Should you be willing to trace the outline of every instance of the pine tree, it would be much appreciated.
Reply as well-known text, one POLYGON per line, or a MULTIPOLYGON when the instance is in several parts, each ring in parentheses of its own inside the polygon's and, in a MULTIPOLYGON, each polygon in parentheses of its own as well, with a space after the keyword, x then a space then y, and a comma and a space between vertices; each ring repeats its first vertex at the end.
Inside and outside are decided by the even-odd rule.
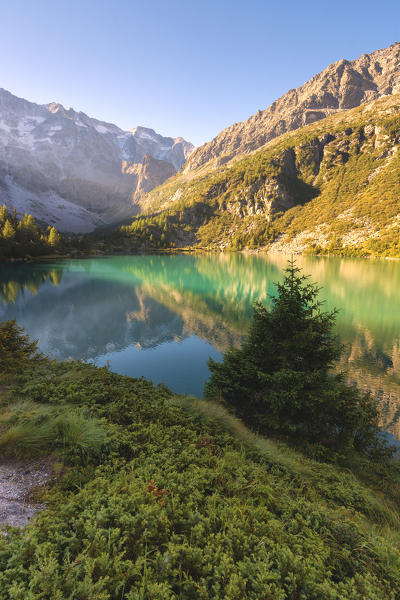
MULTIPOLYGON (((32 215, 25 213, 23 217, 19 222, 17 228, 17 236, 18 240, 25 244, 32 241, 36 241, 39 236, 39 231, 35 220, 32 215)), ((29 249, 29 245, 26 248, 27 251, 29 249)))
POLYGON ((308 281, 291 260, 286 270, 283 282, 277 285, 277 294, 272 299, 272 309, 268 310, 260 303, 255 304, 253 318, 248 337, 242 348, 229 350, 224 356, 222 364, 210 359, 209 364, 211 376, 205 390, 206 398, 222 401, 250 426, 259 432, 265 434, 273 432, 291 439, 295 438, 342 449, 352 447, 365 450, 379 447, 378 412, 376 402, 343 383, 343 375, 333 375, 332 368, 340 355, 341 348, 333 332, 337 312, 323 312, 317 298, 319 289, 308 281))
POLYGON ((30 359, 38 360, 42 360, 42 355, 37 352, 37 341, 31 342, 29 338, 24 332, 22 328, 18 326, 15 319, 8 321, 4 321, 0 323, 0 362, 5 372, 12 373, 21 369, 23 361, 30 359))
POLYGON ((59 246, 61 242, 61 237, 59 233, 55 227, 54 226, 50 228, 48 236, 48 243, 49 243, 51 247, 55 248, 59 246))
POLYGON ((2 235, 5 240, 12 240, 15 236, 15 230, 12 224, 9 219, 7 219, 2 230, 2 235))
POLYGON ((9 219, 9 214, 6 205, 0 205, 0 226, 3 226, 6 220, 9 219))
POLYGON ((29 214, 25 213, 23 217, 20 221, 19 223, 19 227, 20 227, 31 234, 32 236, 36 236, 38 232, 38 227, 34 218, 31 214, 29 214))

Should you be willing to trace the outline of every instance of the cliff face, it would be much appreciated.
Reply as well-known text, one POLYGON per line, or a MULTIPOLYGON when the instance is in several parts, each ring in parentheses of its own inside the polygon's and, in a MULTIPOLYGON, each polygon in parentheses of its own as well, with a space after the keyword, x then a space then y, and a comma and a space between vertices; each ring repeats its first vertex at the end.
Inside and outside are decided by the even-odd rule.
POLYGON ((57 226, 62 231, 90 231, 97 225, 108 223, 138 212, 137 199, 142 193, 161 183, 180 168, 194 147, 181 138, 163 137, 151 129, 138 127, 130 131, 123 131, 115 125, 97 120, 56 103, 40 105, 29 102, 0 89, 0 203, 4 203, 10 208, 16 207, 19 213, 29 212, 38 219, 57 226))
POLYGON ((132 200, 136 205, 143 195, 162 183, 176 172, 174 165, 165 160, 158 160, 147 154, 143 158, 141 162, 135 163, 124 161, 122 167, 123 173, 132 177, 132 185, 133 191, 131 195, 132 200))
POLYGON ((400 43, 396 43, 387 48, 364 55, 353 61, 341 60, 332 64, 300 87, 289 91, 263 111, 259 111, 244 122, 236 123, 224 130, 211 141, 196 149, 189 158, 184 167, 184 172, 188 172, 214 159, 218 159, 217 165, 224 164, 235 156, 253 151, 279 135, 317 121, 337 112, 356 107, 384 95, 400 93, 400 43))

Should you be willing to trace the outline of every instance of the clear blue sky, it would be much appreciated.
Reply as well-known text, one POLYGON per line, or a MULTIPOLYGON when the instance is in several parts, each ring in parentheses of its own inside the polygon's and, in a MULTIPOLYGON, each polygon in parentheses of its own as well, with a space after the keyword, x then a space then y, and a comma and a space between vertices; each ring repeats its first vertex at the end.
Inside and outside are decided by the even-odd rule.
POLYGON ((138 125, 151 127, 165 135, 182 136, 198 145, 212 138, 223 128, 264 108, 289 89, 298 86, 332 62, 341 58, 350 59, 400 40, 400 0, 279 1, 259 0, 140 0, 0 0, 0 85, 17 95, 39 103, 57 101, 95 117, 115 123, 126 130, 138 125))

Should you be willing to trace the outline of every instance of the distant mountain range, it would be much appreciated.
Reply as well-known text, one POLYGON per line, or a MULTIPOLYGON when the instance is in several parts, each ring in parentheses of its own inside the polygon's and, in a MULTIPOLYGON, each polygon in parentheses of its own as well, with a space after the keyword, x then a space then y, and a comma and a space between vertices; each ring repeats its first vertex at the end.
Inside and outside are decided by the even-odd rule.
POLYGON ((0 89, 0 200, 57 227, 62 231, 89 231, 107 224, 116 224, 140 213, 142 218, 124 232, 125 238, 120 249, 195 245, 214 248, 242 248, 269 245, 281 252, 325 251, 329 247, 345 253, 360 249, 367 254, 400 255, 400 170, 398 147, 400 138, 400 42, 365 55, 353 61, 339 60, 295 90, 291 90, 266 109, 224 130, 211 141, 196 149, 181 138, 163 138, 152 130, 139 127, 128 132, 57 104, 35 105, 0 89))
POLYGON ((82 113, 55 103, 39 105, 17 97, 0 88, 0 204, 4 203, 10 208, 16 207, 19 213, 28 212, 41 221, 54 225, 61 231, 87 232, 103 225, 119 221, 135 214, 139 211, 138 201, 142 195, 175 173, 182 165, 193 149, 193 145, 181 138, 163 137, 151 129, 140 127, 125 132, 115 125, 97 120, 82 113))

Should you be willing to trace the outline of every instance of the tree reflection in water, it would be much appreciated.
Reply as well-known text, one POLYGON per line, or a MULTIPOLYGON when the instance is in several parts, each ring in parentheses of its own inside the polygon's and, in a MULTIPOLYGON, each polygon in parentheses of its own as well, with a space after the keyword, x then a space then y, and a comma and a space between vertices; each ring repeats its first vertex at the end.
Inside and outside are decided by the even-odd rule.
MULTIPOLYGON (((183 363, 190 374, 185 383, 185 391, 199 393, 207 376, 206 357, 211 353, 216 356, 232 345, 240 344, 248 327, 252 304, 257 298, 267 303, 287 261, 286 257, 279 255, 218 254, 193 256, 139 256, 76 260, 47 263, 15 264, 2 265, 0 272, 0 319, 16 318, 32 337, 39 339, 40 350, 60 359, 75 358, 96 360, 101 364, 109 359, 112 368, 137 375, 138 368, 157 381, 168 355, 183 363)), ((321 299, 325 301, 327 309, 340 308, 336 330, 346 348, 341 361, 341 368, 349 372, 349 379, 361 387, 370 389, 380 398, 383 425, 400 439, 400 263, 396 261, 305 257, 297 257, 297 264, 321 286, 321 299)), ((168 384, 174 386, 171 362, 168 384)))

